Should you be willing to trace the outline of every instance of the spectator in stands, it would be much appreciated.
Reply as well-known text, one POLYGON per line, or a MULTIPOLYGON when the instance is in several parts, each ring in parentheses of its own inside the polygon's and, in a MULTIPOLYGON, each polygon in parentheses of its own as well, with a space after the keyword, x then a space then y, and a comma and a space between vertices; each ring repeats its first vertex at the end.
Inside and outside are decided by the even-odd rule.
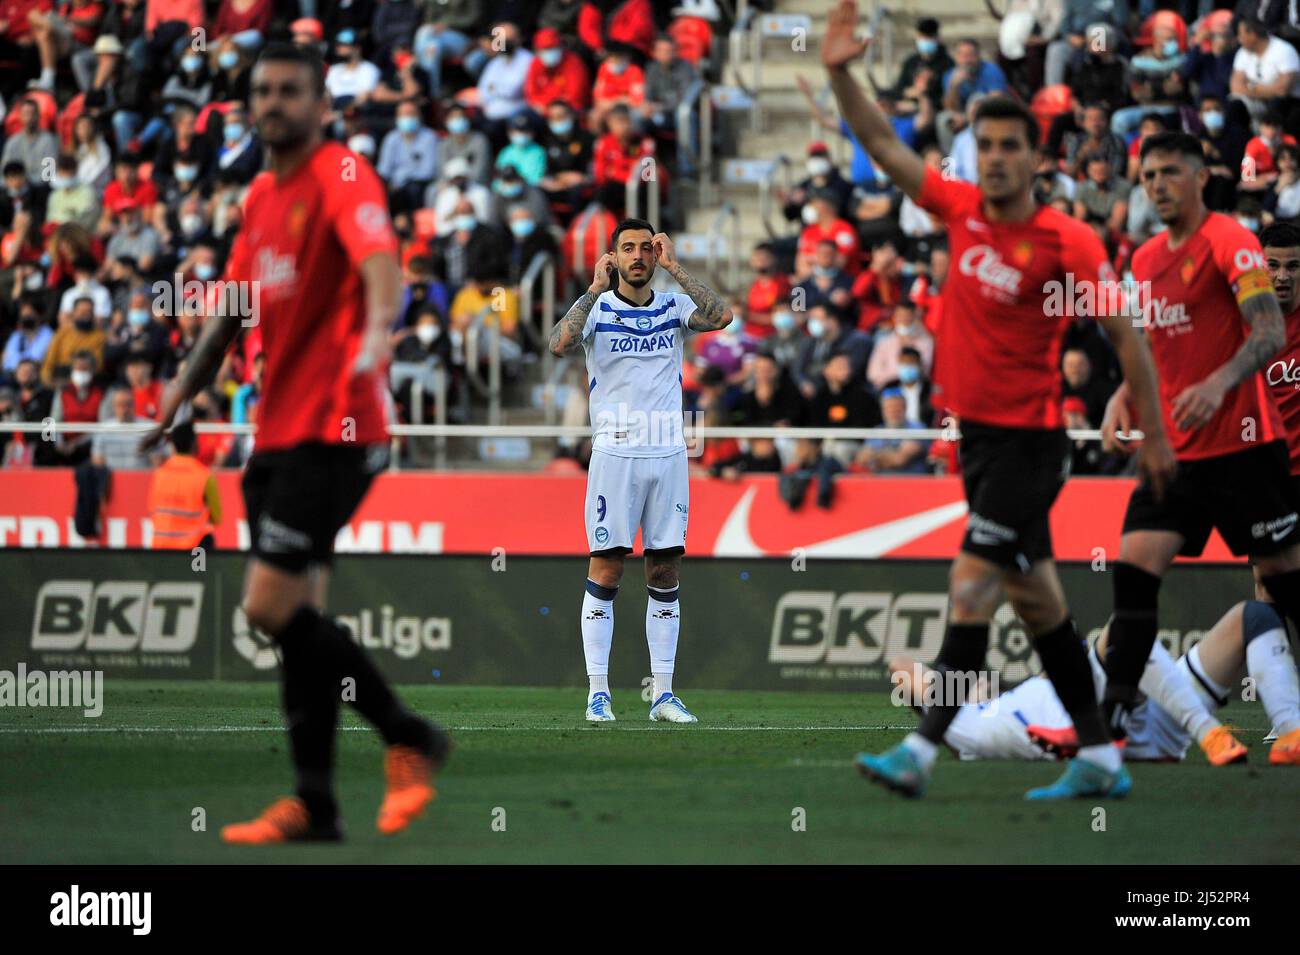
POLYGON ((716 334, 707 336, 697 344, 697 360, 705 366, 716 368, 722 373, 728 387, 738 385, 746 379, 748 359, 758 349, 757 341, 745 333, 743 320, 737 315, 730 324, 716 334))
MULTIPOLYGON (((880 409, 875 399, 867 390, 860 376, 855 374, 849 355, 841 353, 830 357, 822 370, 820 382, 808 403, 805 426, 817 428, 869 428, 880 424, 880 409)), ((800 464, 797 476, 806 484, 811 478, 818 483, 817 503, 820 508, 827 508, 832 504, 833 477, 844 470, 845 463, 851 456, 856 442, 812 442, 802 439, 797 454, 800 464)), ((787 501, 801 500, 803 494, 792 493, 787 501)))
POLYGON ((350 27, 340 31, 335 38, 335 50, 338 60, 327 71, 325 82, 333 110, 340 111, 352 106, 360 107, 365 104, 367 98, 380 83, 380 69, 374 64, 363 57, 363 48, 356 31, 350 27))
POLYGON ((3 165, 4 193, 0 198, 0 228, 11 229, 17 215, 26 213, 29 223, 38 228, 45 221, 48 199, 48 192, 43 183, 33 183, 27 178, 24 165, 19 161, 13 160, 3 165))
POLYGON ((486 125, 485 131, 491 141, 498 144, 506 140, 506 122, 528 108, 523 91, 534 55, 521 45, 519 28, 514 23, 502 22, 493 27, 494 46, 498 50, 480 73, 478 83, 479 106, 486 125))
POLYGON ((1097 29, 1091 42, 1086 43, 1083 48, 1073 50, 1067 63, 1064 81, 1069 87, 1076 103, 1103 102, 1114 105, 1127 102, 1129 93, 1129 63, 1120 53, 1123 38, 1121 32, 1112 25, 1106 24, 1097 29))
MULTIPOLYGON (((128 470, 149 470, 153 463, 149 455, 140 449, 140 436, 138 432, 102 432, 95 435, 91 443, 90 459, 93 466, 106 469, 110 472, 128 470)), ((135 414, 133 395, 128 387, 116 387, 111 392, 108 401, 111 416, 107 421, 122 424, 136 423, 141 419, 135 414)))
POLYGON ((803 341, 799 356, 792 370, 796 382, 807 399, 815 394, 825 365, 833 356, 842 355, 849 359, 851 377, 856 381, 865 381, 865 372, 872 349, 872 337, 857 329, 839 309, 821 307, 808 310, 807 329, 808 337, 803 341))
POLYGON ((1190 46, 1180 73, 1185 84, 1195 97, 1212 96, 1222 99, 1229 95, 1236 48, 1234 37, 1229 23, 1210 30, 1203 18, 1190 46), (1210 47, 1209 51, 1202 49, 1202 44, 1208 39, 1210 47))
POLYGON ((114 313, 113 322, 107 332, 103 362, 104 371, 110 379, 118 378, 132 355, 142 354, 154 369, 161 367, 166 356, 168 342, 167 327, 154 318, 149 292, 138 290, 131 295, 125 312, 120 310, 114 313))
POLYGON ((99 220, 100 211, 97 191, 90 185, 77 180, 78 162, 74 156, 66 153, 59 156, 46 209, 46 221, 57 225, 66 222, 77 222, 92 230, 99 220))
POLYGON ((130 389, 134 404, 134 411, 137 418, 157 420, 162 396, 162 383, 154 377, 154 367, 148 354, 143 351, 132 351, 126 357, 124 364, 126 385, 130 389))
POLYGON ((244 185, 250 182, 261 169, 263 152, 261 141, 242 107, 236 106, 227 111, 221 125, 221 142, 216 155, 216 172, 224 174, 228 180, 244 185))
POLYGON ((1269 110, 1259 120, 1259 134, 1246 142, 1242 175, 1236 188, 1249 192, 1256 192, 1269 189, 1279 176, 1275 158, 1276 151, 1285 145, 1296 146, 1296 138, 1283 132, 1283 118, 1277 111, 1269 110))
POLYGON ((925 423, 934 421, 934 410, 932 404, 932 386, 920 352, 912 346, 904 346, 900 353, 898 363, 898 377, 896 385, 904 397, 907 418, 925 423))
POLYGON ((487 188, 471 178, 471 166, 465 158, 458 156, 447 161, 441 168, 444 179, 431 185, 426 191, 425 206, 434 208, 437 236, 442 237, 450 235, 454 228, 453 218, 463 202, 467 202, 471 213, 477 221, 488 222, 494 221, 492 217, 492 197, 487 188))
MULTIPOLYGON (((104 400, 104 390, 94 381, 98 362, 91 351, 80 351, 73 358, 66 383, 61 383, 55 395, 50 414, 55 423, 95 423, 99 421, 101 408, 104 400)), ((52 462, 65 466, 74 466, 83 462, 90 456, 91 438, 90 434, 58 432, 52 462)), ((48 377, 46 383, 54 383, 48 377)))
POLYGON ((823 306, 832 306, 843 309, 851 306, 853 281, 843 269, 838 266, 839 254, 837 244, 832 239, 823 239, 816 244, 810 272, 795 288, 790 297, 797 301, 801 296, 805 310, 823 306))
POLYGON ((144 223, 142 207, 131 199, 121 199, 114 208, 117 218, 116 229, 105 247, 105 258, 111 263, 128 257, 137 264, 142 272, 149 273, 162 248, 160 236, 153 227, 144 223))
MULTIPOLYGON (((593 178, 598 198, 605 207, 617 213, 622 213, 626 200, 626 184, 633 171, 641 168, 642 159, 653 156, 653 143, 635 127, 631 113, 625 105, 617 105, 610 110, 606 119, 607 132, 595 142, 593 161, 593 178)), ((663 177, 658 176, 652 183, 659 186, 663 177)), ((646 188, 647 184, 643 178, 641 188, 646 188)))
POLYGON ((437 168, 443 177, 452 178, 448 171, 453 160, 459 158, 464 160, 467 166, 466 176, 475 183, 486 184, 492 175, 494 153, 487 138, 483 133, 472 129, 466 111, 461 106, 452 106, 446 114, 447 135, 440 138, 438 144, 437 168))
POLYGON ((978 42, 973 39, 964 39, 958 42, 954 50, 954 66, 947 71, 942 78, 943 93, 942 108, 935 123, 941 146, 969 123, 966 113, 968 101, 975 94, 998 94, 1007 92, 1006 77, 999 66, 981 57, 978 42))
POLYGON ((1077 183, 1074 179, 1062 172, 1058 161, 1045 146, 1039 150, 1039 160, 1035 174, 1034 193, 1036 201, 1043 205, 1047 205, 1057 198, 1062 198, 1068 201, 1072 210, 1077 183))
MULTIPOLYGON (((505 254, 506 241, 497 229, 478 218, 475 208, 470 199, 462 197, 458 200, 449 219, 450 231, 438 239, 435 248, 436 259, 441 262, 441 271, 452 289, 459 289, 477 275, 487 279, 503 280, 508 270, 505 254)), ((455 316, 455 302, 453 298, 452 312, 455 316)))
POLYGON ((881 323, 888 320, 893 310, 903 299, 901 276, 903 262, 899 255, 896 243, 892 240, 887 239, 877 243, 871 251, 869 268, 862 270, 856 278, 851 289, 858 328, 865 332, 874 333, 881 323))
POLYGON ((4 347, 3 361, 0 367, 4 374, 0 376, 0 380, 15 374, 20 364, 28 361, 38 363, 42 362, 53 338, 53 332, 49 326, 41 322, 40 315, 35 298, 26 296, 19 301, 17 322, 4 347))
POLYGON ((168 103, 185 105, 196 112, 208 105, 212 97, 213 85, 207 59, 198 51, 189 50, 180 58, 178 71, 169 76, 163 88, 163 100, 168 103))
POLYGON ((814 142, 808 146, 805 168, 807 176, 788 192, 778 191, 778 200, 782 202, 782 213, 788 221, 795 222, 801 218, 803 207, 814 192, 829 191, 834 195, 836 214, 846 219, 850 212, 854 186, 845 179, 831 160, 828 147, 824 142, 814 142))
MULTIPOLYGON (((1078 439, 1071 442, 1071 475, 1083 475, 1115 474, 1122 468, 1123 462, 1116 457, 1105 453, 1099 441, 1078 439)), ((1063 420, 1066 428, 1070 430, 1091 430, 1097 427, 1087 414, 1084 400, 1078 397, 1064 397, 1062 404, 1063 420)))
POLYGON ((1065 158, 1065 172, 1076 180, 1085 176, 1084 158, 1100 154, 1109 164, 1113 175, 1122 176, 1127 172, 1128 151, 1123 140, 1109 129, 1109 114, 1105 103, 1090 103, 1085 106, 1082 131, 1067 133, 1064 138, 1065 158))
POLYGON ((450 304, 447 288, 436 273, 433 259, 424 255, 417 255, 408 260, 404 266, 403 303, 399 311, 400 317, 395 327, 398 331, 409 328, 413 324, 416 312, 427 304, 433 304, 444 317, 450 304))
MULTIPOLYGON (((874 473, 901 474, 918 474, 931 472, 927 457, 929 442, 921 439, 871 438, 866 440, 854 459, 854 464, 874 473)), ((923 422, 907 417, 907 405, 901 390, 896 387, 888 387, 881 392, 880 407, 883 428, 916 430, 925 428, 923 422)))
POLYGON ((1109 38, 1098 32, 1103 27, 1122 29, 1127 27, 1129 12, 1128 0, 1065 0, 1060 37, 1051 41, 1046 48, 1044 71, 1044 85, 1056 85, 1066 82, 1066 69, 1071 57, 1089 49, 1089 40, 1105 42, 1109 38))
POLYGON ((1134 56, 1130 62, 1130 97, 1136 104, 1116 110, 1111 118, 1111 128, 1117 134, 1126 138, 1138 126, 1146 113, 1153 111, 1168 115, 1176 114, 1184 92, 1181 72, 1185 57, 1174 26, 1166 22, 1158 22, 1152 30, 1152 46, 1134 56))
POLYGON ((747 474, 760 473, 777 473, 781 471, 782 462, 774 441, 767 438, 754 438, 749 441, 747 448, 732 456, 718 459, 709 468, 711 476, 730 481, 734 481, 747 474))
POLYGON ((788 303, 791 291, 789 277, 780 271, 773 245, 768 241, 755 246, 751 254, 750 265, 755 274, 747 293, 744 308, 747 327, 753 337, 760 339, 768 338, 775 333, 772 318, 774 310, 780 303, 788 303))
POLYGON ((1277 101, 1300 96, 1300 55, 1291 44, 1274 35, 1257 19, 1243 19, 1238 22, 1238 38, 1239 48, 1235 54, 1229 91, 1245 103, 1253 117, 1259 118, 1277 101))
POLYGON ((125 200, 145 208, 152 207, 159 199, 157 187, 151 180, 142 178, 139 174, 140 159, 137 155, 126 153, 119 156, 114 164, 113 181, 107 185, 102 198, 103 212, 98 231, 101 236, 108 236, 114 232, 117 224, 118 206, 125 200))
POLYGON ((932 18, 923 18, 917 22, 915 33, 915 50, 904 59, 893 91, 899 100, 917 104, 925 98, 937 106, 943 98, 943 78, 955 64, 939 37, 940 29, 939 20, 932 18))
POLYGON ((589 114, 589 129, 598 131, 611 110, 617 106, 624 106, 630 111, 638 112, 646 99, 644 71, 633 61, 626 49, 612 49, 596 74, 592 108, 589 114))
POLYGON ((1205 199, 1208 206, 1215 211, 1227 211, 1231 209, 1236 197, 1249 130, 1248 119, 1244 105, 1238 98, 1220 101, 1207 97, 1202 100, 1200 116, 1203 132, 1201 138, 1207 168, 1211 177, 1205 191, 1205 199))
POLYGON ((782 366, 772 351, 760 349, 749 364, 745 388, 739 400, 736 417, 739 424, 748 427, 773 426, 781 427, 798 426, 804 419, 805 401, 786 368, 782 366))
POLYGON ((61 4, 60 11, 33 9, 28 15, 32 38, 39 54, 40 74, 33 86, 53 93, 58 63, 93 44, 104 12, 104 4, 93 0, 71 0, 61 4))
POLYGON ((1278 177, 1272 188, 1275 204, 1273 210, 1275 217, 1279 219, 1289 219, 1300 217, 1300 149, 1293 145, 1279 146, 1276 157, 1278 168, 1278 177))
POLYGON ((692 64, 679 57, 676 43, 671 37, 664 35, 655 40, 652 57, 644 72, 645 84, 645 99, 637 108, 644 119, 655 132, 673 132, 676 128, 676 110, 699 75, 692 64))
POLYGON ((442 68, 446 60, 460 58, 465 72, 472 78, 478 77, 487 59, 487 53, 476 46, 475 41, 483 21, 484 4, 477 0, 440 0, 432 7, 433 19, 417 27, 414 39, 414 49, 422 67, 430 81, 429 94, 436 97, 440 94, 442 68))
POLYGON ((93 360, 95 368, 102 366, 105 343, 105 331, 95 323, 94 304, 90 297, 82 297, 75 302, 68 324, 61 323, 51 341, 42 365, 42 380, 51 386, 58 380, 66 376, 75 356, 82 353, 88 354, 93 360))
MULTIPOLYGON (((395 212, 406 212, 419 207, 425 193, 436 177, 438 142, 436 134, 422 122, 418 106, 413 102, 405 102, 398 106, 395 127, 384 136, 376 170, 388 187, 390 207, 395 212)), ((403 0, 408 6, 411 0, 403 0)))
POLYGON ((538 14, 537 28, 554 30, 571 50, 593 57, 601 51, 604 43, 603 30, 603 17, 600 6, 587 0, 545 0, 538 14))
POLYGON ((892 326, 876 337, 867 369, 867 380, 876 391, 881 392, 890 384, 902 379, 903 353, 910 350, 920 356, 923 372, 927 373, 933 362, 934 340, 917 316, 915 306, 904 298, 893 307, 892 326))
POLYGON ((848 275, 856 277, 861 268, 859 239, 856 231, 851 224, 838 216, 836 205, 836 196, 828 190, 820 190, 810 194, 802 209, 801 217, 805 225, 799 236, 795 265, 795 276, 800 279, 810 274, 813 258, 818 243, 825 238, 834 242, 839 252, 838 264, 848 275))
POLYGON ((93 116, 83 113, 74 121, 72 151, 77 160, 77 179, 94 189, 98 195, 103 191, 112 177, 113 169, 111 150, 101 133, 93 116))
POLYGON ((112 298, 109 290, 97 278, 97 264, 92 255, 84 254, 77 257, 73 263, 73 283, 61 295, 58 314, 61 326, 72 320, 75 303, 82 298, 88 298, 92 301, 94 318, 102 324, 107 322, 112 312, 112 298))
MULTIPOLYGON (((511 205, 505 219, 513 241, 510 254, 509 279, 516 286, 536 256, 543 253, 551 255, 553 263, 558 255, 558 248, 548 228, 539 225, 539 220, 528 204, 511 205)), ((535 303, 540 311, 541 301, 535 303)))
POLYGON ((978 177, 976 161, 977 149, 974 135, 973 118, 977 109, 984 98, 982 94, 975 94, 968 102, 966 119, 961 129, 952 137, 949 149, 948 163, 951 175, 958 179, 972 183, 977 182, 978 177))
POLYGON ((528 105, 537 119, 545 118, 549 105, 557 101, 568 102, 575 110, 584 111, 590 106, 592 93, 591 79, 586 65, 577 53, 564 47, 560 33, 554 29, 545 27, 538 30, 534 38, 535 57, 529 68, 525 83, 524 95, 528 105))
POLYGON ((492 186, 493 200, 492 221, 506 223, 513 209, 521 207, 528 212, 530 220, 536 225, 549 226, 551 220, 549 208, 545 193, 538 187, 527 182, 521 177, 519 169, 512 164, 499 167, 492 186))
POLYGON ((486 365, 493 346, 491 339, 499 334, 502 366, 507 376, 513 377, 517 373, 522 351, 519 341, 519 303, 517 289, 501 285, 503 273, 490 274, 484 271, 482 278, 476 277, 466 282, 453 299, 450 314, 450 330, 468 339, 477 334, 479 361, 486 365))
POLYGON ((1114 172, 1112 164, 1104 154, 1093 153, 1085 157, 1083 164, 1087 176, 1077 189, 1074 205, 1074 217, 1097 224, 1104 229, 1103 237, 1123 235, 1127 218, 1127 202, 1131 188, 1127 182, 1114 172))
POLYGON ((181 363, 185 360, 196 343, 201 329, 201 318, 197 313, 182 308, 175 317, 175 328, 169 330, 161 373, 163 380, 170 381, 178 374, 181 363))
POLYGON ((1074 347, 1065 349, 1062 357, 1063 395, 1080 399, 1084 405, 1084 411, 1089 421, 1101 422, 1106 405, 1115 390, 1114 384, 1094 376, 1092 362, 1084 348, 1074 347))
POLYGON ((19 131, 8 138, 0 155, 0 165, 6 166, 15 162, 23 164, 28 180, 34 185, 43 186, 46 180, 45 170, 52 167, 59 152, 58 139, 54 134, 40 128, 40 112, 37 103, 31 99, 23 99, 18 107, 21 123, 19 131))
POLYGON ((535 142, 529 117, 521 113, 513 117, 509 122, 509 143, 498 155, 496 165, 497 171, 510 166, 516 169, 524 181, 531 185, 539 183, 546 173, 546 151, 541 145, 535 142))
MULTIPOLYGON (((41 382, 39 362, 30 358, 21 360, 14 372, 14 382, 16 389, 16 399, 21 420, 29 422, 39 422, 51 417, 55 397, 53 391, 41 382)), ((49 463, 48 455, 43 455, 38 452, 35 463, 40 464, 49 463)))
POLYGON ((560 221, 566 223, 582 205, 592 186, 591 174, 594 139, 577 121, 575 111, 566 101, 554 100, 546 108, 547 128, 542 143, 546 153, 546 174, 537 185, 547 194, 552 209, 560 221))

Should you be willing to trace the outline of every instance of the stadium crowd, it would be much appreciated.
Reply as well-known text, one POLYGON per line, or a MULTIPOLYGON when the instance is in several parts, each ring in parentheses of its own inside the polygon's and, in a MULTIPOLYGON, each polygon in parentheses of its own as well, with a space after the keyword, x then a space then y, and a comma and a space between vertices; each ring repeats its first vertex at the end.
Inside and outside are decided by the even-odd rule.
MULTIPOLYGON (((349 0, 0 0, 0 109, 3 113, 0 210, 0 421, 149 420, 201 330, 199 299, 185 285, 218 279, 240 220, 240 199, 263 159, 248 111, 250 69, 260 47, 273 38, 319 47, 327 58, 328 132, 371 162, 387 187, 407 285, 403 313, 393 330, 395 408, 409 419, 412 380, 448 382, 453 421, 473 416, 472 362, 489 350, 466 345, 496 335, 508 378, 540 351, 520 320, 519 278, 540 251, 554 254, 563 290, 576 243, 591 261, 624 210, 625 185, 645 156, 655 157, 657 176, 639 186, 669 195, 692 153, 677 144, 677 108, 699 77, 717 82, 720 38, 730 24, 714 0, 349 0), (577 232, 586 209, 596 226, 577 232)), ((1251 229, 1300 214, 1300 14, 1281 0, 1241 0, 1235 10, 1192 4, 1169 10, 1117 0, 1009 0, 996 53, 972 40, 947 38, 933 18, 915 23, 912 48, 879 98, 900 136, 936 168, 973 181, 975 146, 969 118, 983 96, 1006 92, 1029 103, 1044 126, 1036 188, 1041 201, 1094 226, 1122 275, 1134 248, 1162 228, 1135 179, 1141 138, 1163 129, 1181 128, 1200 136, 1213 174, 1207 199, 1251 229)), ((810 85, 800 82, 826 141, 810 144, 798 183, 779 194, 785 231, 751 250, 748 287, 728 290, 737 319, 721 333, 693 338, 683 372, 689 408, 708 424, 921 428, 949 423, 931 380, 948 259, 941 227, 881 174, 841 121, 823 113, 810 85)), ((879 440, 864 442, 710 441, 696 466, 723 479, 754 471, 784 471, 792 507, 813 483, 827 505, 837 473, 949 473, 958 467, 951 441, 879 440)), ((1094 322, 1075 321, 1061 350, 1064 413, 1072 427, 1096 427, 1119 374, 1115 356, 1094 322)), ((126 438, 0 434, 2 466, 151 466, 126 438)), ((262 373, 256 327, 248 329, 193 412, 199 421, 255 422, 262 373)), ((251 440, 203 433, 196 454, 206 465, 241 466, 251 440)), ((1080 442, 1076 473, 1118 473, 1123 464, 1080 442)))

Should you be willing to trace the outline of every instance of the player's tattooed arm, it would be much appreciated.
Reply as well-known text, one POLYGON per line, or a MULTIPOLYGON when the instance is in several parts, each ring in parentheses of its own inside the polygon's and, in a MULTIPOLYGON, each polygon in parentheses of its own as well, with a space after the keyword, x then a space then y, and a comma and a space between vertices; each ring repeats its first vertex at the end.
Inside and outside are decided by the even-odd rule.
POLYGON ((554 325, 549 338, 549 347, 553 355, 561 356, 575 352, 582 346, 583 332, 587 318, 598 297, 599 293, 589 290, 574 303, 562 319, 554 325))
POLYGON ((676 258, 673 244, 667 234, 659 233, 653 237, 653 250, 657 261, 681 286, 683 290, 695 305, 696 309, 687 320, 688 328, 698 332, 706 332, 721 329, 733 321, 733 315, 723 299, 715 292, 684 269, 676 258))
POLYGON ((1256 372, 1264 370, 1269 362, 1284 346, 1286 334, 1284 317, 1279 303, 1272 292, 1264 292, 1253 296, 1239 305, 1244 319, 1250 327, 1250 333, 1237 352, 1218 372, 1229 389, 1256 372))

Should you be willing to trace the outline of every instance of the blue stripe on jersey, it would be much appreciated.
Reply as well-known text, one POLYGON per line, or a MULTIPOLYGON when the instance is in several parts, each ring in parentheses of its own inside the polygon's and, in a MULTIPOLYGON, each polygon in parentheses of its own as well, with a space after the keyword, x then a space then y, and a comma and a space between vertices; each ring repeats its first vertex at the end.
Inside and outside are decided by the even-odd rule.
POLYGON ((663 314, 675 305, 675 299, 669 296, 664 304, 657 308, 640 308, 620 309, 603 300, 600 303, 600 311, 613 313, 623 318, 632 317, 655 317, 663 314))
POLYGON ((593 391, 595 387, 597 382, 595 378, 592 378, 589 387, 589 395, 593 391))
POLYGON ((654 335, 680 327, 680 319, 675 318, 650 328, 642 329, 621 324, 607 323, 597 323, 594 327, 594 331, 602 331, 633 334, 643 336, 654 335))

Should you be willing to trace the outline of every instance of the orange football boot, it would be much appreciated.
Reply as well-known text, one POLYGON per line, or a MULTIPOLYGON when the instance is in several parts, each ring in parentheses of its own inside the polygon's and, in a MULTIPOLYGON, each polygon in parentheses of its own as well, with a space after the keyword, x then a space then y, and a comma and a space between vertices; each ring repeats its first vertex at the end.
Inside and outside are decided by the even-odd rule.
POLYGON ((385 756, 386 793, 378 815, 377 826, 381 834, 392 835, 406 828, 436 796, 432 778, 438 765, 432 757, 412 747, 401 745, 392 745, 387 748, 385 756))
POLYGON ((221 837, 224 842, 232 844, 251 845, 271 844, 303 840, 336 841, 342 837, 336 826, 315 829, 306 806, 299 797, 283 797, 272 804, 257 818, 247 822, 231 824, 222 828, 221 837))
POLYGON ((1210 764, 1214 766, 1222 766, 1247 761, 1248 748, 1235 738, 1227 726, 1221 725, 1211 730, 1199 744, 1210 764))
POLYGON ((1300 765, 1300 728, 1278 738, 1273 744, 1269 753, 1269 764, 1274 765, 1300 765))

